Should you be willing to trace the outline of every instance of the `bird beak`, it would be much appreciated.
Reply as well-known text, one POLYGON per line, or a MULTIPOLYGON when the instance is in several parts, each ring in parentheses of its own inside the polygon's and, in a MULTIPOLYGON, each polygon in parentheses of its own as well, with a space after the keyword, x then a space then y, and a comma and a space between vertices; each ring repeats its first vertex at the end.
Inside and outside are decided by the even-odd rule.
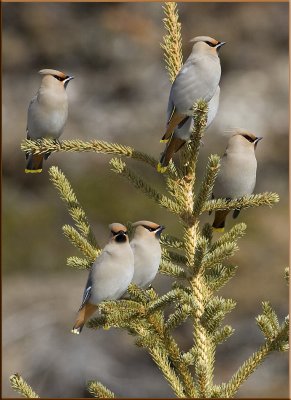
POLYGON ((74 79, 74 76, 69 76, 63 81, 67 83, 68 82, 73 79, 74 79))
POLYGON ((225 42, 219 42, 215 47, 217 50, 221 48, 219 47, 221 47, 225 44, 227 43, 225 42))
POLYGON ((262 137, 257 137, 254 142, 254 148, 256 149, 258 142, 264 138, 262 137))
POLYGON ((256 145, 261 139, 262 141, 263 137, 257 137, 254 142, 256 145))
POLYGON ((74 79, 74 77, 73 76, 69 76, 62 82, 64 83, 64 87, 66 88, 70 80, 74 79))
POLYGON ((161 233, 165 228, 165 227, 161 225, 162 226, 158 226, 160 227, 156 230, 155 235, 157 238, 160 238, 161 233))

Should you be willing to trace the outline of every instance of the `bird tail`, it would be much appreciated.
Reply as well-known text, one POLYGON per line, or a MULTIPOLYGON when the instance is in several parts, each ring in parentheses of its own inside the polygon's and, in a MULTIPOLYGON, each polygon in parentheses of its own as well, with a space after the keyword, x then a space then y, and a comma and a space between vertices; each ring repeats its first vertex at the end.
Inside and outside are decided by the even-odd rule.
POLYGON ((88 303, 86 303, 79 311, 74 325, 71 331, 72 333, 76 334, 80 334, 86 322, 96 310, 97 310, 98 306, 88 303))
POLYGON ((173 133, 176 127, 177 126, 183 121, 188 119, 188 116, 186 116, 175 111, 172 116, 167 125, 167 127, 166 131, 161 140, 161 142, 167 142, 173 133))
POLYGON ((229 210, 219 210, 215 212, 215 218, 213 223, 212 226, 214 230, 215 231, 220 232, 224 232, 225 222, 227 214, 228 216, 229 210))
POLYGON ((157 167, 157 171, 161 173, 164 173, 167 169, 168 165, 174 154, 175 153, 185 144, 185 141, 179 138, 173 137, 172 138, 166 148, 162 155, 159 163, 157 167))
POLYGON ((45 155, 39 154, 29 154, 27 157, 27 163, 25 171, 25 173, 41 173, 42 171, 42 167, 44 156, 45 155))

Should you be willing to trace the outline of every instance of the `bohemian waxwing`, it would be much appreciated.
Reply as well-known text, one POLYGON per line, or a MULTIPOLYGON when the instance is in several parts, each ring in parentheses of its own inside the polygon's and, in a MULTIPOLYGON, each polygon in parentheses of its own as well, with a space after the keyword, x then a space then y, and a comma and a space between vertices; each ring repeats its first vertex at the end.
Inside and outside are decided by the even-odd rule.
POLYGON ((148 287, 155 277, 157 273, 161 259, 161 247, 159 241, 159 239, 164 227, 153 222, 147 221, 138 221, 132 225, 135 229, 134 236, 130 243, 134 256, 134 274, 132 282, 142 288, 148 287))
MULTIPOLYGON (((167 142, 172 136, 176 127, 181 128, 188 117, 193 115, 193 105, 198 100, 203 100, 209 103, 215 93, 218 95, 217 101, 219 101, 219 93, 216 93, 219 83, 221 74, 220 60, 218 56, 218 51, 225 43, 207 36, 198 36, 191 40, 194 44, 190 55, 177 75, 172 85, 170 93, 167 111, 167 126, 166 131, 162 138, 162 142, 167 142)), ((170 151, 173 154, 172 148, 176 149, 174 152, 181 147, 181 140, 171 146, 170 151)), ((159 172, 164 172, 165 170, 161 162, 157 168, 159 172)), ((191 121, 188 125, 190 128, 191 121)), ((219 107, 217 103, 216 109, 219 107)))
MULTIPOLYGON (((194 122, 193 117, 186 117, 184 121, 179 125, 175 129, 174 133, 168 142, 164 151, 161 156, 160 161, 157 168, 159 172, 164 173, 166 170, 170 161, 175 153, 182 148, 185 143, 189 140, 192 133, 194 122)), ((216 90, 214 95, 208 103, 208 107, 207 122, 205 129, 207 129, 215 118, 219 105, 220 87, 218 86, 216 90)))
POLYGON ((71 333, 79 334, 86 322, 97 309, 99 303, 105 300, 115 300, 120 298, 126 291, 133 278, 134 270, 134 258, 132 250, 129 244, 126 227, 119 223, 112 223, 109 227, 111 231, 111 237, 108 244, 104 248, 92 266, 89 275, 83 297, 82 303, 80 308, 73 328, 71 333))
MULTIPOLYGON (((27 122, 27 138, 36 140, 38 139, 49 138, 57 140, 63 132, 68 116, 68 100, 66 91, 67 83, 74 78, 56 70, 48 69, 43 69, 38 72, 43 76, 40 87, 36 95, 29 104, 27 122)), ((40 173, 42 170, 43 159, 47 159, 50 153, 42 154, 33 154, 27 153, 26 156, 27 160, 26 173, 40 173)))
MULTIPOLYGON (((256 183, 256 178, 257 162, 255 154, 255 150, 259 141, 263 138, 261 137, 256 137, 254 134, 242 129, 236 129, 230 138, 225 152, 221 160, 221 167, 215 182, 213 193, 213 198, 238 199, 246 195, 252 194, 256 183)), ((215 212, 215 217, 212 227, 217 231, 224 232, 225 220, 229 210, 219 210, 215 212)), ((236 218, 240 212, 240 208, 233 211, 233 218, 236 218)))

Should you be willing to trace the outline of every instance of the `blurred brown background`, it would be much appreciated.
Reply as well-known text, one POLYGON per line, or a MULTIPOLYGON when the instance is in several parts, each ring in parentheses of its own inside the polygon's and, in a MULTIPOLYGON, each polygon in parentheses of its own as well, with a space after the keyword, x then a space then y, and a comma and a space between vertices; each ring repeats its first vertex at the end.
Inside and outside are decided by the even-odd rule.
MULTIPOLYGON (((8 383, 8 375, 19 371, 42 397, 89 397, 84 385, 88 379, 98 379, 121 397, 173 397, 168 386, 146 352, 133 346, 133 338, 121 331, 97 332, 85 329, 80 337, 71 335, 70 330, 82 295, 87 273, 66 268, 66 257, 78 254, 62 234, 61 225, 71 222, 64 205, 49 180, 47 171, 50 165, 59 165, 70 180, 91 222, 99 242, 104 245, 108 236, 107 225, 114 221, 122 222, 149 219, 167 225, 167 233, 177 235, 181 233, 176 219, 130 186, 126 181, 112 173, 108 165, 109 156, 84 153, 53 154, 46 163, 42 175, 24 175, 24 155, 20 150, 20 142, 25 136, 27 105, 38 88, 40 81, 37 71, 43 68, 59 69, 76 77, 68 86, 69 116, 63 139, 103 139, 133 146, 158 158, 163 146, 159 142, 165 123, 165 113, 170 87, 159 43, 164 33, 162 22, 162 3, 58 3, 2 4, 3 18, 3 90, 3 263, 3 397, 16 397, 8 383)), ((186 59, 191 49, 190 38, 199 35, 208 35, 227 42, 220 52, 222 69, 220 109, 214 123, 206 134, 199 161, 198 177, 201 178, 209 153, 223 154, 227 140, 224 131, 233 127, 246 128, 265 138, 257 148, 258 169, 256 192, 273 191, 280 193, 280 203, 271 209, 265 207, 243 211, 238 219, 248 224, 247 234, 239 243, 240 249, 231 262, 239 265, 238 273, 220 294, 235 299, 239 305, 226 320, 237 330, 227 342, 219 347, 216 365, 216 383, 228 380, 238 367, 264 341, 253 319, 261 310, 261 301, 269 299, 282 320, 288 311, 288 289, 283 278, 283 270, 288 262, 288 3, 179 3, 183 40, 183 52, 186 59)), ((288 354, 272 354, 239 391, 239 397, 288 397, 288 354)), ((153 170, 145 170, 142 165, 132 162, 129 164, 159 189, 163 180, 153 170)), ((191 326, 187 324, 177 331, 177 338, 183 350, 192 345, 191 326)), ((160 275, 153 285, 159 291, 169 290, 172 280, 160 275)), ((211 222, 213 217, 204 215, 201 222, 211 222)), ((234 224, 229 218, 228 228, 234 224)))

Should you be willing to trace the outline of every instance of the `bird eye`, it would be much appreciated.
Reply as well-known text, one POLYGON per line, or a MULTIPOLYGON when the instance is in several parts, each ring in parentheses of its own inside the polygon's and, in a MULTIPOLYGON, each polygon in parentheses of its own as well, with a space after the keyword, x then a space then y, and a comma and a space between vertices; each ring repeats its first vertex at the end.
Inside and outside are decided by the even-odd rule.
POLYGON ((62 81, 64 80, 60 77, 56 75, 53 75, 57 80, 62 81))
POLYGON ((247 135, 243 135, 243 137, 247 139, 249 142, 253 143, 254 141, 255 140, 251 137, 247 135))
POLYGON ((121 233, 125 235, 127 235, 127 231, 120 231, 116 232, 112 230, 111 231, 112 235, 115 236, 119 235, 121 233))
POLYGON ((209 41, 205 41, 205 43, 209 45, 210 47, 214 47, 217 46, 213 43, 209 41))
POLYGON ((155 231, 156 229, 157 228, 153 228, 145 225, 142 225, 143 227, 151 232, 155 231))

